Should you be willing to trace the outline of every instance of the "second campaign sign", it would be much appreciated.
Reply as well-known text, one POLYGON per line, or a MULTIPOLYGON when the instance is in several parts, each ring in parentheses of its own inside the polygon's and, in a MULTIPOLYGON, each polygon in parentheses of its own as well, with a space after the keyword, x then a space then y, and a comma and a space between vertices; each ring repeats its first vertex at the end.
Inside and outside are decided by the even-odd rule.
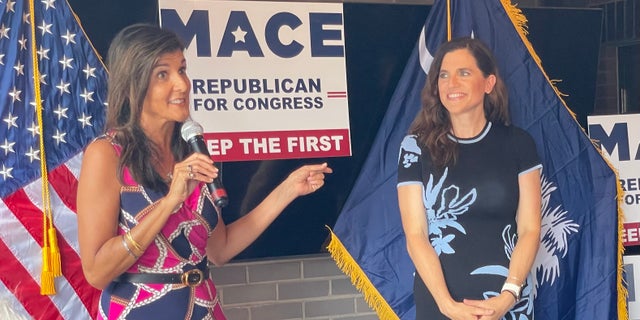
POLYGON ((342 4, 241 1, 191 1, 159 0, 161 26, 176 32, 186 44, 187 73, 191 80, 191 117, 204 127, 204 136, 210 153, 215 161, 230 161, 351 156, 346 75, 345 48, 342 4))

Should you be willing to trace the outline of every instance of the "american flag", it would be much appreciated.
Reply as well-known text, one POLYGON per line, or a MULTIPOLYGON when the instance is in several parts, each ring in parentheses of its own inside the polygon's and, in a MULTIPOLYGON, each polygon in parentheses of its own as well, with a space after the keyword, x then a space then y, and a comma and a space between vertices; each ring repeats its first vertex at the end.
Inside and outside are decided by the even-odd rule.
POLYGON ((76 189, 83 149, 94 137, 102 132, 105 119, 107 76, 105 68, 81 27, 76 17, 65 0, 0 0, 0 257, 0 303, 29 318, 40 319, 89 319, 95 317, 99 291, 90 286, 84 278, 79 257, 76 212, 76 189), (41 250, 43 243, 43 210, 47 202, 42 190, 41 158, 46 157, 49 186, 49 201, 57 236, 62 265, 62 276, 55 278, 55 295, 40 295, 42 261, 41 250), (42 123, 38 122, 34 84, 34 59, 37 59, 41 97, 42 123), (44 157, 40 148, 40 134, 44 138, 44 157), (32 28, 35 33, 35 44, 32 39, 32 28), (35 16, 31 11, 30 5, 34 7, 35 16), (36 55, 31 54, 34 44, 36 55))

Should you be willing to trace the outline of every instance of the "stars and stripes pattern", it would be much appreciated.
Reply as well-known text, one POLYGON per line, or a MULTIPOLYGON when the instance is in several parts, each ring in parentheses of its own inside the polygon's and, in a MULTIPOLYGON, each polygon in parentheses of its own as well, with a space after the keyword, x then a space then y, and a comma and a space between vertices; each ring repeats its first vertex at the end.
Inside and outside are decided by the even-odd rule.
POLYGON ((70 8, 66 0, 0 0, 0 257, 0 304, 7 305, 19 314, 36 319, 90 319, 96 315, 99 291, 89 285, 84 278, 79 257, 76 212, 76 192, 83 147, 104 129, 107 82, 106 70, 70 8), (56 294, 47 297, 40 294, 40 275, 42 266, 41 249, 43 242, 43 211, 46 203, 50 205, 61 255, 62 276, 55 278, 56 294), (42 185, 41 158, 46 158, 49 184, 49 201, 43 196, 42 185), (38 122, 34 83, 34 76, 38 76, 41 99, 42 123, 38 122), (44 139, 44 152, 40 147, 40 134, 44 139), (34 61, 37 61, 39 74, 35 74, 34 61), (35 32, 35 44, 32 38, 32 27, 35 32), (34 6, 34 17, 29 6, 34 6))

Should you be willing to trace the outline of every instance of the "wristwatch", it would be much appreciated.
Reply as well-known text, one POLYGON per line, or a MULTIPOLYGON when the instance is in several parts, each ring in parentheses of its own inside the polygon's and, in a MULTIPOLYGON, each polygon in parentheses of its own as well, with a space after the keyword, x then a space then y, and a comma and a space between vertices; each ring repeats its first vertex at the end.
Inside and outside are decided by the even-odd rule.
POLYGON ((523 285, 517 285, 513 283, 507 282, 506 281, 502 287, 501 292, 501 293, 506 291, 510 293, 514 296, 516 302, 518 302, 521 298, 522 289, 523 285))

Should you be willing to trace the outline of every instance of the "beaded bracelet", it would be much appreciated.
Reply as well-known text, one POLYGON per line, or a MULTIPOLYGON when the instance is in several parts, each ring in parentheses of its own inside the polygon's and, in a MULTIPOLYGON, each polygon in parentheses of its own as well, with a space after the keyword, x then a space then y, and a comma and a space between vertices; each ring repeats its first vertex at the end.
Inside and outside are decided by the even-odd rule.
POLYGON ((136 260, 140 257, 133 253, 133 252, 129 247, 126 240, 124 236, 122 238, 122 242, 124 247, 131 256, 133 256, 136 260))

